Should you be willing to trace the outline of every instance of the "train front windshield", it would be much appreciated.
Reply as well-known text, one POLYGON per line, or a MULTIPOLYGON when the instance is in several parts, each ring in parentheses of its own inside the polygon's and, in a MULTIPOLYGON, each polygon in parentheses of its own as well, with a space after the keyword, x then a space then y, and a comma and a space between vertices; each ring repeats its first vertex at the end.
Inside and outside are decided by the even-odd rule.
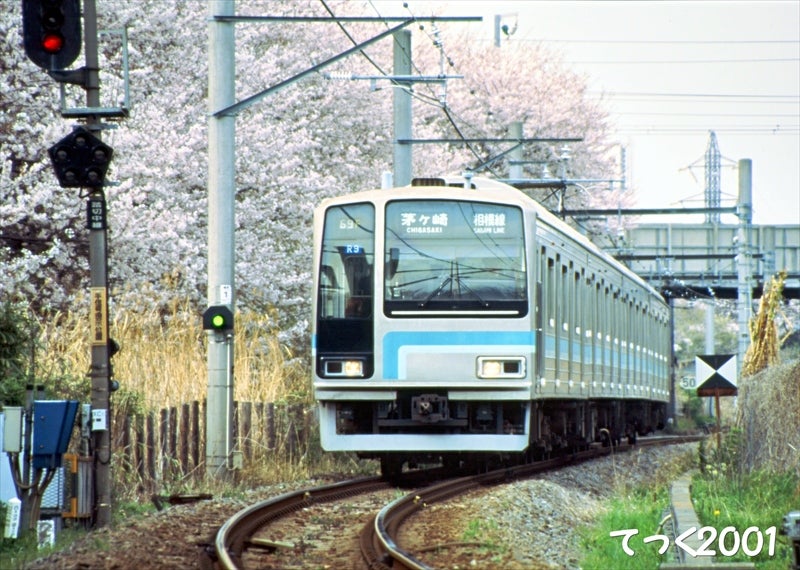
POLYGON ((496 316, 519 317, 527 314, 526 262, 522 214, 519 208, 478 202, 435 200, 391 201, 386 207, 384 266, 384 311, 387 317, 464 316, 496 316))

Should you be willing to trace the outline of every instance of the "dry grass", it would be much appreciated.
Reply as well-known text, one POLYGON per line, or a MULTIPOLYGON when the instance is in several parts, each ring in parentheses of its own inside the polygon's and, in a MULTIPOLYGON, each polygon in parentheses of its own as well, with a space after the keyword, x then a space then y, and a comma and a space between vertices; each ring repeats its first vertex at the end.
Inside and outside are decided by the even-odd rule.
POLYGON ((738 411, 737 424, 743 431, 742 461, 747 470, 762 469, 775 472, 796 471, 800 474, 800 360, 768 368, 757 374, 743 378, 739 383, 738 411))
POLYGON ((800 473, 800 361, 778 366, 779 350, 783 340, 778 337, 776 317, 779 313, 784 282, 786 275, 782 271, 769 281, 761 299, 758 312, 749 324, 751 342, 746 355, 738 390, 737 424, 742 430, 742 466, 748 470, 759 469, 776 472, 796 470, 800 473))
MULTIPOLYGON (((202 329, 200 312, 190 307, 175 304, 169 312, 114 310, 109 335, 119 343, 121 350, 112 360, 115 377, 122 387, 113 397, 116 405, 126 403, 137 411, 155 410, 205 398, 207 391, 206 352, 206 334, 202 329)), ((234 371, 234 398, 239 401, 279 402, 288 400, 298 403, 310 402, 310 393, 306 366, 279 343, 273 324, 267 316, 251 314, 238 314, 235 323, 234 371)), ((37 359, 37 374, 60 397, 70 397, 87 401, 89 394, 89 381, 86 375, 90 364, 89 321, 85 314, 68 314, 58 313, 41 324, 40 341, 41 345, 37 359)))
MULTIPOLYGON (((265 418, 252 416, 251 438, 240 435, 234 446, 250 445, 250 458, 235 476, 236 481, 248 486, 307 478, 314 472, 342 469, 333 467, 337 459, 321 454, 314 417, 307 364, 279 342, 274 323, 267 315, 238 312, 235 319, 234 376, 234 399, 240 402, 275 403, 275 438, 267 442, 265 418)), ((203 402, 207 395, 207 333, 203 331, 200 311, 187 305, 174 304, 169 311, 133 311, 121 309, 113 310, 109 333, 122 348, 112 360, 114 376, 120 383, 120 390, 111 395, 116 445, 121 445, 121 417, 140 416, 196 401, 203 402)), ((36 362, 37 377, 42 379, 51 396, 90 402, 91 384, 87 375, 90 365, 90 333, 87 312, 69 314, 59 313, 40 323, 39 346, 36 362)), ((115 486, 119 497, 141 494, 153 483, 142 482, 136 466, 124 464, 128 456, 121 452, 115 454, 115 486)), ((159 468, 161 472, 157 485, 164 492, 185 491, 198 481, 196 476, 203 468, 184 477, 178 469, 159 468)), ((203 489, 231 491, 231 480, 221 479, 218 483, 201 477, 203 489)), ((205 440, 201 425, 200 443, 205 440)))
POLYGON ((744 364, 742 370, 742 376, 750 376, 778 362, 778 358, 781 341, 778 337, 778 330, 775 318, 781 302, 786 273, 780 272, 769 280, 766 285, 760 301, 758 312, 749 324, 750 344, 744 358, 744 364))

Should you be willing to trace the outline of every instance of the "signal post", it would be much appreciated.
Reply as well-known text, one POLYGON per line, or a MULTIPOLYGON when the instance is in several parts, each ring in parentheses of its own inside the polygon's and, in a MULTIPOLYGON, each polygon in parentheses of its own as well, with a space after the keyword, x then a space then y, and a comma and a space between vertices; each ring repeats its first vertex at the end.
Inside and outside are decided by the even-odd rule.
POLYGON ((114 151, 101 141, 100 98, 96 0, 83 0, 85 67, 72 70, 67 69, 77 58, 81 49, 81 0, 22 0, 24 46, 28 57, 57 81, 81 86, 86 92, 86 109, 78 115, 84 123, 48 150, 60 185, 65 188, 87 188, 87 228, 89 232, 91 362, 88 374, 91 380, 91 432, 90 451, 93 459, 94 493, 93 525, 99 528, 111 523, 111 481, 110 392, 116 389, 110 359, 119 348, 108 333, 108 284, 106 199, 103 191, 105 174, 114 151))

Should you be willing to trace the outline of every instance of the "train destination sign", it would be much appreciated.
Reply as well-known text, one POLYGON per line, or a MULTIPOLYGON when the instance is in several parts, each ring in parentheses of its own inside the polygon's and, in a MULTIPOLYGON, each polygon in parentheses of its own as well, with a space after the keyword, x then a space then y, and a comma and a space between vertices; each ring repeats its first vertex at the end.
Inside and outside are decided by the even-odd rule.
POLYGON ((387 228, 393 235, 402 236, 417 235, 423 238, 445 236, 452 238, 470 238, 480 234, 490 234, 494 236, 516 238, 521 236, 522 227, 521 214, 518 209, 477 202, 434 200, 429 201, 417 200, 390 203, 387 208, 386 219, 387 228))

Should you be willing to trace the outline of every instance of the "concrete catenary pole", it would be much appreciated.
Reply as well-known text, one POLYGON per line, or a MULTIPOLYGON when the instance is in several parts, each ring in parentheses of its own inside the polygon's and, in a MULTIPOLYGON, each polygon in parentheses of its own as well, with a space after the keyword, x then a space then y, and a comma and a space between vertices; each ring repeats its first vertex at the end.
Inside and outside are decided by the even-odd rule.
MULTIPOLYGON (((715 324, 714 320, 715 314, 715 304, 713 298, 705 301, 705 354, 710 355, 715 354, 715 324)), ((713 404, 714 398, 707 398, 707 415, 714 418, 714 408, 713 404)))
MULTIPOLYGON (((396 141, 412 139, 412 109, 410 89, 412 82, 397 82, 394 87, 393 106, 395 142, 394 146, 393 181, 395 186, 404 186, 410 184, 412 169, 412 145, 407 143, 403 144, 396 141)), ((411 32, 407 30, 401 30, 393 35, 394 42, 393 59, 393 71, 396 76, 411 76, 411 32)))
MULTIPOLYGON (((208 286, 207 293, 209 305, 227 305, 233 313, 235 307, 234 290, 234 197, 235 175, 235 115, 214 116, 214 112, 232 105, 235 100, 235 80, 234 59, 235 39, 233 22, 216 20, 215 16, 234 16, 234 0, 209 0, 209 56, 208 183, 208 286)), ((208 477, 224 477, 229 474, 233 437, 232 428, 233 406, 233 331, 208 331, 208 384, 206 426, 206 473, 208 477)))
MULTIPOLYGON (((709 209, 720 208, 721 204, 721 157, 715 132, 710 130, 709 142, 705 155, 705 207, 709 209)), ((705 354, 715 354, 715 343, 714 314, 715 307, 714 300, 710 299, 706 302, 705 341, 705 354)), ((711 231, 716 235, 716 227, 720 222, 720 212, 708 212, 705 218, 706 224, 712 225, 711 231)), ((714 398, 707 398, 707 415, 714 418, 714 398)), ((716 244, 716 240, 710 243, 716 244)))
MULTIPOLYGON (((518 180, 523 178, 523 170, 521 162, 523 158, 523 149, 522 145, 519 145, 510 152, 509 156, 511 163, 509 167, 509 177, 514 180, 518 180)), ((523 122, 512 122, 509 127, 509 138, 522 140, 523 136, 523 122)))
POLYGON ((752 308, 752 296, 750 252, 750 239, 752 220, 752 162, 749 158, 738 161, 739 185, 737 215, 739 219, 737 235, 737 254, 738 296, 737 300, 738 322, 738 369, 742 370, 744 363, 744 359, 749 343, 749 324, 752 308))

